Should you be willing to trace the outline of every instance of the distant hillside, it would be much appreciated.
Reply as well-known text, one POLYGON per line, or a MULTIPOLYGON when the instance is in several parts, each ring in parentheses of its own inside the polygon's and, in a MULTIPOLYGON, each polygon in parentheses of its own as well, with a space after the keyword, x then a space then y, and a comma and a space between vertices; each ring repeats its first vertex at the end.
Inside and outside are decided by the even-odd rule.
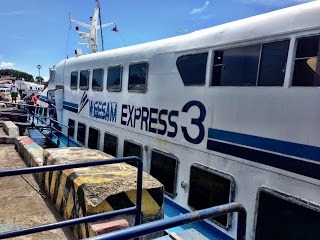
POLYGON ((30 82, 34 82, 34 80, 33 76, 27 73, 19 71, 12 69, 0 69, 0 77, 3 76, 9 76, 16 77, 18 79, 22 79, 22 78, 26 81, 30 82))

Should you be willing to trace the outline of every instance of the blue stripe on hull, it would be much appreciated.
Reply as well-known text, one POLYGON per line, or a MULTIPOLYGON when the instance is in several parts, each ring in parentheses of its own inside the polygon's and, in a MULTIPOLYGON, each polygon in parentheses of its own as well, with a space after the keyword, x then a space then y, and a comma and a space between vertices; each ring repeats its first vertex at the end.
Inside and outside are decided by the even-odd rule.
POLYGON ((320 165, 318 164, 301 160, 285 156, 278 155, 276 154, 248 148, 244 147, 212 140, 208 140, 207 145, 207 149, 208 149, 222 153, 241 158, 252 161, 258 163, 274 167, 316 179, 320 180, 320 165))
POLYGON ((219 140, 223 141, 247 146, 257 148, 264 150, 271 151, 279 153, 312 160, 319 161, 320 163, 320 148, 308 145, 301 144, 279 140, 261 137, 244 134, 227 131, 215 129, 209 129, 208 138, 214 140, 219 140))
POLYGON ((78 113, 78 104, 73 103, 65 101, 63 101, 63 109, 73 112, 78 113))
POLYGON ((76 108, 77 109, 67 106, 68 105, 63 105, 63 109, 76 113, 78 113, 78 109, 76 108))

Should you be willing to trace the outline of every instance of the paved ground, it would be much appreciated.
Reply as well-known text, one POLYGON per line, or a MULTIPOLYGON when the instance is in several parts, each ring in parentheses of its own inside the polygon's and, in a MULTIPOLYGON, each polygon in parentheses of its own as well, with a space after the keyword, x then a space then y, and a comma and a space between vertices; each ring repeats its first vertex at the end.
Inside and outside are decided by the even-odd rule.
MULTIPOLYGON (((46 197, 45 193, 40 193, 39 186, 32 176, 33 175, 23 175, 21 176, 0 178, 0 204, 1 208, 0 213, 0 232, 29 227, 42 225, 44 224, 57 222, 63 220, 52 206, 50 201, 46 197)), ((15 150, 13 144, 0 144, 0 170, 26 167, 23 161, 15 150)), ((71 231, 67 228, 63 229, 60 229, 29 235, 23 237, 15 238, 14 239, 38 240, 43 239, 73 239, 71 231)))

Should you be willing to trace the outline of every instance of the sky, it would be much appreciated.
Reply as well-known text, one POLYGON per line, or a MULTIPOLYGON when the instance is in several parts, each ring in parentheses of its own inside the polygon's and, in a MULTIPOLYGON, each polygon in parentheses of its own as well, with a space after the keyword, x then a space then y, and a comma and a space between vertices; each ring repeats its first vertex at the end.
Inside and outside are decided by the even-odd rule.
MULTIPOLYGON (((107 23, 115 20, 119 32, 110 31, 114 26, 103 28, 104 50, 118 48, 176 36, 240 19, 257 15, 279 9, 312 1, 313 0, 160 0, 100 0, 101 14, 102 23, 107 23)), ((81 48, 83 52, 87 52, 85 45, 78 44, 81 40, 75 30, 76 24, 72 22, 70 30, 69 14, 74 19, 87 23, 97 4, 96 0, 58 0, 52 1, 30 0, 0 0, 0 69, 9 68, 28 73, 35 77, 40 75, 36 65, 41 65, 40 76, 47 80, 49 76, 49 69, 68 56, 73 58, 75 49, 81 48)), ((80 27, 81 32, 87 30, 80 27)), ((101 51, 101 41, 99 37, 99 43, 101 51)))

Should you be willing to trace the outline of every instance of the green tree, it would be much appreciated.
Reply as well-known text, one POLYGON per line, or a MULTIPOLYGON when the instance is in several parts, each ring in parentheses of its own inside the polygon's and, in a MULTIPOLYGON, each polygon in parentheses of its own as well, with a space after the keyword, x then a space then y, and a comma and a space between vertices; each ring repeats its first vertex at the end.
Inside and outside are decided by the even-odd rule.
POLYGON ((18 78, 16 79, 22 79, 22 77, 25 81, 30 82, 35 82, 34 77, 30 74, 16 70, 12 69, 0 69, 0 77, 3 76, 10 76, 18 78))

